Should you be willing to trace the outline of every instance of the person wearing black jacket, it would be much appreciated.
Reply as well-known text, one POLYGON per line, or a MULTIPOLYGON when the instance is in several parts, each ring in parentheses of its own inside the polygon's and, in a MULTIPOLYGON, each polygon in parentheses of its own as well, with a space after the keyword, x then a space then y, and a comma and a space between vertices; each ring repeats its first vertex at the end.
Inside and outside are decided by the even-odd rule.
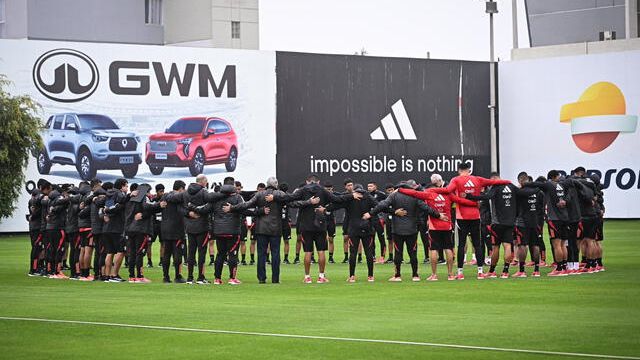
MULTIPOLYGON (((384 263, 394 263, 393 257, 394 253, 394 248, 392 232, 392 213, 387 213, 383 216, 385 216, 385 228, 387 243, 387 248, 389 249, 388 254, 388 258, 384 263)), ((385 185, 385 192, 387 196, 388 196, 395 191, 394 185, 390 183, 385 185)))
POLYGON ((107 278, 104 282, 123 282, 126 281, 119 276, 119 271, 124 258, 126 241, 124 236, 125 230, 125 206, 129 196, 127 193, 129 189, 128 182, 125 178, 119 178, 114 183, 114 188, 107 191, 107 196, 105 202, 103 231, 105 235, 104 241, 107 254, 105 260, 105 271, 107 278))
MULTIPOLYGON (((364 215, 377 205, 378 203, 369 191, 365 190, 361 184, 354 184, 354 193, 362 195, 360 199, 352 198, 345 201, 339 204, 329 204, 326 209, 334 209, 340 207, 345 209, 345 213, 350 219, 348 226, 349 240, 349 275, 347 282, 354 283, 356 280, 355 274, 356 264, 356 254, 361 244, 365 254, 367 266, 367 282, 374 282, 375 232, 371 216, 365 218, 364 215)), ((377 215, 372 216, 375 222, 379 219, 377 215)))
MULTIPOLYGON (((394 282, 402 281, 401 274, 401 265, 403 261, 403 251, 405 243, 409 254, 412 271, 412 281, 419 281, 417 254, 418 217, 421 210, 425 212, 426 214, 435 218, 441 218, 444 216, 423 201, 399 192, 394 192, 372 209, 367 216, 374 216, 389 209, 393 213, 392 222, 392 227, 395 253, 394 257, 395 271, 394 276, 388 280, 394 282)), ((397 186, 413 189, 419 188, 417 184, 414 180, 409 180, 397 186)))
POLYGON ((87 281, 91 280, 89 276, 90 262, 93 249, 93 241, 91 231, 91 193, 92 189, 90 183, 82 183, 79 189, 81 196, 79 204, 78 219, 78 228, 80 240, 80 248, 79 265, 78 267, 80 272, 79 276, 79 280, 83 281, 87 281))
POLYGON ((93 263, 94 277, 94 281, 100 281, 106 279, 107 275, 105 271, 106 257, 106 245, 105 236, 103 232, 104 222, 104 208, 106 201, 106 191, 111 188, 113 188, 113 183, 106 182, 103 184, 99 183, 95 185, 91 199, 90 213, 91 219, 92 234, 94 245, 94 258, 93 263))
MULTIPOLYGON (((148 283, 151 281, 143 276, 142 266, 150 236, 153 232, 153 221, 157 212, 162 211, 159 202, 149 202, 149 194, 145 194, 139 202, 138 200, 139 196, 131 196, 127 202, 125 208, 125 228, 128 239, 128 253, 129 257, 128 261, 129 279, 129 283, 148 283)), ((150 186, 147 184, 143 184, 145 188, 150 186)))
POLYGON ((181 274, 182 256, 182 251, 185 242, 184 219, 186 212, 183 205, 183 195, 186 185, 182 180, 176 180, 173 185, 173 191, 163 194, 160 204, 162 209, 161 238, 163 249, 163 259, 162 263, 163 269, 163 283, 171 283, 168 272, 171 258, 173 255, 175 274, 174 282, 178 283, 187 283, 181 274))
MULTIPOLYGON (((78 224, 79 219, 80 203, 82 199, 79 188, 73 188, 69 189, 69 204, 67 208, 65 222, 65 230, 68 246, 68 253, 70 273, 70 280, 78 280, 80 276, 80 268, 79 263, 81 248, 81 241, 78 224)), ((79 185, 84 186, 85 182, 79 185)))
POLYGON ((47 239, 48 253, 48 272, 50 278, 63 279, 68 278, 61 272, 62 259, 64 251, 63 247, 65 238, 64 226, 65 218, 65 211, 69 201, 67 194, 63 194, 57 189, 50 192, 48 196, 48 201, 45 212, 46 225, 45 226, 46 231, 45 238, 47 239))
MULTIPOLYGON (((377 236, 380 244, 381 257, 379 261, 380 263, 384 262, 386 254, 386 244, 384 231, 385 229, 385 220, 386 214, 380 214, 377 217, 377 219, 372 220, 372 225, 377 236)), ((387 194, 379 190, 376 181, 370 181, 367 185, 367 190, 376 202, 377 203, 387 198, 387 194)))
MULTIPOLYGON (((153 243, 154 243, 156 239, 159 239, 160 248, 158 252, 159 254, 159 259, 158 263, 162 264, 162 258, 163 249, 162 251, 161 230, 161 222, 162 218, 161 211, 155 214, 152 222, 153 224, 153 232, 147 245, 147 267, 153 267, 152 254, 153 243)), ((165 188, 163 184, 156 184, 155 189, 155 194, 149 198, 150 202, 159 204, 161 198, 164 193, 165 188)))
MULTIPOLYGON (((205 261, 208 250, 208 245, 209 239, 208 234, 209 228, 208 217, 208 213, 200 214, 190 209, 185 215, 184 222, 188 240, 188 271, 187 284, 192 284, 194 281, 193 274, 196 261, 196 251, 198 254, 198 273, 197 284, 209 284, 204 275, 205 267, 205 261)), ((189 185, 187 189, 183 194, 183 205, 188 211, 191 206, 199 207, 210 202, 216 202, 226 197, 226 194, 207 191, 208 181, 205 175, 201 174, 196 177, 196 182, 189 185)))
POLYGON ((41 178, 38 182, 38 188, 33 190, 29 202, 29 214, 28 218, 29 224, 29 231, 31 242, 31 247, 29 276, 38 276, 43 274, 44 270, 41 266, 40 259, 44 249, 43 244, 43 233, 41 229, 43 220, 42 211, 42 200, 51 190, 51 184, 47 181, 41 178))
MULTIPOLYGON (((284 255, 283 264, 290 264, 289 258, 291 234, 292 234, 291 219, 288 206, 285 202, 281 208, 282 230, 282 237, 284 244, 284 255)), ((282 183, 278 185, 278 190, 287 193, 289 189, 288 183, 282 183)), ((332 247, 333 239, 329 237, 330 245, 330 257, 329 262, 332 263, 332 247)), ((335 220, 334 222, 334 236, 335 234, 335 220)))
POLYGON ((581 230, 581 237, 579 241, 584 258, 584 267, 579 271, 582 273, 590 273, 597 272, 597 263, 595 254, 596 242, 595 240, 596 236, 597 212, 595 206, 597 197, 596 194, 596 185, 591 178, 586 178, 582 177, 578 179, 582 185, 580 193, 581 230))
POLYGON ((531 257, 534 264, 534 270, 531 276, 540 277, 539 267, 540 259, 540 245, 542 242, 542 232, 538 225, 538 216, 540 199, 543 195, 539 189, 531 188, 524 188, 523 185, 529 181, 529 175, 525 172, 520 172, 517 178, 520 188, 517 192, 516 204, 517 206, 517 212, 514 231, 515 233, 516 256, 518 260, 519 270, 513 277, 526 277, 525 268, 525 261, 528 249, 531 249, 531 257))
POLYGON ((316 175, 309 175, 306 180, 306 185, 299 191, 293 194, 300 200, 309 200, 314 197, 318 197, 320 201, 316 204, 304 205, 300 208, 299 216, 300 226, 298 230, 302 235, 303 243, 305 272, 304 283, 308 284, 313 282, 310 275, 311 258, 314 248, 314 244, 318 254, 319 275, 317 283, 325 283, 329 281, 325 276, 325 267, 326 263, 325 252, 328 247, 326 235, 326 205, 333 202, 343 202, 352 198, 361 199, 363 194, 355 193, 349 193, 338 196, 329 192, 319 184, 320 180, 316 175))

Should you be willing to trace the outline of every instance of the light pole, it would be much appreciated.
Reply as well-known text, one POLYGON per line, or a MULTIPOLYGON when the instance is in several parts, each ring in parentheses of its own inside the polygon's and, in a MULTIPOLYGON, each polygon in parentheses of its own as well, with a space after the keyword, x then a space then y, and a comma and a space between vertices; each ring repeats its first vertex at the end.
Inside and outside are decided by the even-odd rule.
POLYGON ((496 126, 496 73, 495 75, 496 69, 494 58, 494 37, 493 14, 498 13, 497 4, 494 0, 488 0, 486 3, 486 11, 489 15, 490 35, 490 103, 488 107, 490 111, 491 151, 491 171, 498 171, 497 137, 496 126))

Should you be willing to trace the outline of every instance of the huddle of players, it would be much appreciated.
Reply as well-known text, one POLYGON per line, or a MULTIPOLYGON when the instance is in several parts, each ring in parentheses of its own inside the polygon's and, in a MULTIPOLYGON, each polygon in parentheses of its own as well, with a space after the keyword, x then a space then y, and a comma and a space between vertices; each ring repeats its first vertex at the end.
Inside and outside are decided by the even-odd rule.
POLYGON ((405 244, 409 254, 413 281, 420 281, 417 262, 417 235, 426 213, 432 273, 428 280, 435 281, 438 258, 446 254, 449 280, 464 279, 463 268, 466 243, 458 247, 457 260, 458 274, 453 274, 452 204, 456 203, 456 223, 459 239, 471 237, 478 266, 478 279, 498 277, 495 272, 501 243, 505 251, 502 278, 509 277, 509 266, 514 257, 514 241, 520 270, 512 276, 527 277, 524 268, 528 245, 534 265, 533 276, 539 276, 539 264, 545 253, 541 230, 546 217, 556 267, 548 276, 562 276, 602 270, 602 215, 604 210, 599 182, 596 176, 586 177, 583 168, 577 168, 572 177, 561 179, 558 171, 550 171, 547 179, 532 180, 525 172, 518 175, 519 188, 495 174, 489 179, 472 176, 468 164, 461 164, 458 175, 447 186, 436 176, 435 186, 423 191, 412 179, 399 184, 397 190, 387 189, 387 194, 377 191, 373 182, 366 189, 349 181, 346 193, 340 194, 320 185, 317 176, 312 175, 291 194, 281 191, 275 178, 270 178, 266 187, 245 203, 232 178, 228 177, 220 188, 210 193, 206 177, 201 175, 187 187, 183 181, 175 181, 172 191, 165 193, 162 185, 156 186, 156 194, 146 193, 141 198, 133 185, 130 192, 125 178, 103 184, 97 179, 69 189, 56 189, 44 179, 40 181, 29 203, 29 221, 32 246, 30 275, 44 274, 52 278, 67 278, 61 271, 65 237, 70 240, 71 279, 122 282, 119 272, 124 257, 128 249, 129 282, 140 283, 150 282, 143 274, 142 262, 150 240, 160 237, 164 282, 170 282, 169 267, 172 255, 175 272, 174 282, 194 282, 194 269, 197 263, 199 285, 209 283, 204 276, 205 259, 210 240, 215 240, 219 249, 215 264, 214 284, 220 284, 224 264, 229 264, 229 284, 237 284, 238 249, 246 230, 245 216, 254 217, 253 231, 258 239, 258 280, 266 283, 265 263, 270 251, 272 258, 272 282, 279 282, 279 237, 290 233, 288 208, 298 208, 298 232, 305 255, 305 283, 311 283, 310 266, 315 247, 319 257, 319 283, 327 282, 324 251, 329 250, 329 260, 333 263, 334 211, 344 207, 345 259, 349 264, 349 282, 355 282, 356 253, 363 248, 367 259, 368 281, 374 281, 373 272, 376 233, 384 250, 384 226, 391 235, 395 258, 390 255, 396 270, 390 281, 401 281, 400 271, 405 244), (186 281, 182 275, 182 255, 187 244, 188 274, 186 281), (491 257, 489 274, 483 274, 485 245, 491 257), (583 255, 583 267, 579 268, 578 258, 580 251, 583 255))

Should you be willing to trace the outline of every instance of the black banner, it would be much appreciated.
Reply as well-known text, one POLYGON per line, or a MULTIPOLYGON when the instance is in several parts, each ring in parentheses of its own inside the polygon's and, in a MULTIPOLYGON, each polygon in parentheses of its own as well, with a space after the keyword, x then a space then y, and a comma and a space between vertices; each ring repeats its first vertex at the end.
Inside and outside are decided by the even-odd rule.
POLYGON ((475 174, 488 175, 490 167, 489 64, 481 62, 309 54, 277 52, 277 173, 279 178, 295 186, 311 173, 316 173, 324 180, 330 180, 339 190, 347 177, 364 184, 369 181, 376 181, 379 185, 411 178, 426 184, 432 173, 440 173, 446 180, 454 175, 460 161, 471 161, 475 174))

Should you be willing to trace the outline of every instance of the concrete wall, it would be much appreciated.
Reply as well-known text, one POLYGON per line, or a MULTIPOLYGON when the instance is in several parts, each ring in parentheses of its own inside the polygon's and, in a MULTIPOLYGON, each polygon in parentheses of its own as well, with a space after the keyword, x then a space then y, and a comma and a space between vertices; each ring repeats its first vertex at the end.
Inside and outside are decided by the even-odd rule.
POLYGON ((211 0, 164 0, 164 23, 165 35, 164 42, 170 44, 206 40, 211 38, 212 30, 212 19, 211 0))
POLYGON ((571 56, 593 54, 626 51, 640 50, 640 38, 635 38, 631 39, 625 39, 609 41, 584 42, 582 43, 568 44, 549 46, 544 46, 528 48, 512 49, 511 56, 512 61, 564 56, 571 56))

